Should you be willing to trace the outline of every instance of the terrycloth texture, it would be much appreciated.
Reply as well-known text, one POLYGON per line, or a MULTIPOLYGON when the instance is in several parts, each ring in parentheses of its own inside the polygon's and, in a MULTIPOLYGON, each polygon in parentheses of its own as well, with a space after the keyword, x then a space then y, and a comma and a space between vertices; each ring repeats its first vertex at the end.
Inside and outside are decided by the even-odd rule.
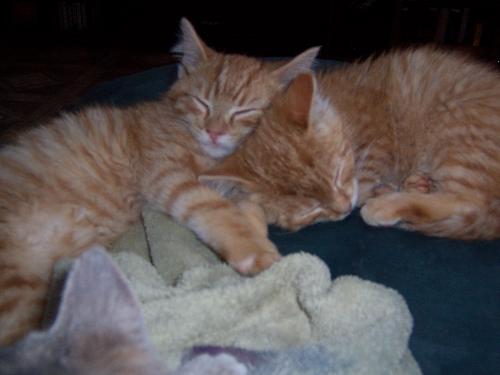
MULTIPOLYGON (((153 267, 147 259, 129 252, 120 252, 115 255, 115 260, 130 280, 132 287, 142 303, 144 313, 153 341, 171 366, 178 364, 183 353, 194 345, 210 345, 233 346, 258 350, 281 349, 309 344, 323 344, 335 360, 329 374, 420 374, 419 370, 408 349, 408 342, 412 327, 412 318, 402 297, 392 289, 354 277, 347 276, 331 281, 328 267, 315 256, 303 253, 288 256, 269 270, 253 278, 242 277, 226 265, 218 261, 188 230, 159 214, 147 211, 143 214, 147 241, 154 265, 160 259, 161 268, 153 267)), ((279 373, 306 375, 304 370, 296 372, 283 366, 279 373)), ((126 248, 126 244, 121 240, 117 247, 126 248)), ((310 369, 310 374, 315 374, 314 369, 310 369)))

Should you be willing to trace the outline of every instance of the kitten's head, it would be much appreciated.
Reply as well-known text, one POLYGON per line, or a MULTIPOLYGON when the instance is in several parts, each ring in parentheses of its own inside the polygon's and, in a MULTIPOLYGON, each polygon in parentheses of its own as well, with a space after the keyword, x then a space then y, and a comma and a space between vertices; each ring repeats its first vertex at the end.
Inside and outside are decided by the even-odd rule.
POLYGON ((0 349, 0 373, 14 375, 77 375, 146 374, 157 375, 166 373, 149 344, 144 323, 138 303, 120 272, 105 253, 99 249, 93 249, 85 253, 76 261, 67 278, 57 316, 51 328, 42 332, 34 332, 10 348, 0 349))
POLYGON ((353 151, 342 130, 342 119, 328 100, 323 97, 316 85, 314 76, 310 74, 300 74, 284 93, 278 95, 263 115, 253 136, 248 138, 233 154, 212 170, 203 175, 200 179, 225 193, 232 192, 247 194, 251 200, 263 206, 269 221, 286 228, 294 230, 317 221, 328 220, 340 220, 351 212, 357 201, 357 181, 355 177, 353 151))
POLYGON ((286 87, 296 75, 309 70, 320 48, 311 48, 286 63, 266 62, 245 56, 219 53, 208 47, 198 36, 193 27, 186 19, 181 19, 181 41, 172 50, 183 55, 179 65, 179 78, 167 94, 174 100, 176 110, 182 121, 187 125, 206 153, 212 157, 219 158, 229 155, 235 148, 256 126, 260 117, 274 95, 286 87))

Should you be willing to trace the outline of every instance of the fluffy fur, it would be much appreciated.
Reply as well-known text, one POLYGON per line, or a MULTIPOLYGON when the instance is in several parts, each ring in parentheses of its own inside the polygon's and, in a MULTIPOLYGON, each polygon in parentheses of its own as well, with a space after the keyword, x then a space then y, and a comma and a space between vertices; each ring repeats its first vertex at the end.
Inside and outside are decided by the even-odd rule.
POLYGON ((362 206, 361 214, 366 223, 376 226, 397 226, 431 235, 463 239, 489 239, 500 237, 500 95, 500 76, 496 71, 460 54, 428 48, 419 48, 393 52, 333 71, 320 73, 315 77, 306 74, 296 79, 285 94, 277 98, 263 116, 261 125, 253 136, 222 164, 201 178, 205 181, 214 181, 247 194, 249 200, 260 203, 266 210, 268 220, 290 229, 296 229, 319 220, 340 220, 356 206, 362 206))
POLYGON ((252 218, 260 212, 249 204, 238 207, 197 181, 197 175, 217 163, 219 157, 226 156, 254 129, 261 112, 275 94, 287 85, 296 74, 308 70, 318 50, 312 48, 287 63, 266 63, 246 56, 220 54, 209 48, 201 41, 188 21, 181 20, 182 38, 176 50, 182 53, 180 78, 159 101, 124 109, 97 107, 84 109, 76 113, 67 113, 49 123, 21 135, 15 143, 0 150, 0 345, 14 341, 39 323, 52 265, 63 256, 76 256, 90 246, 98 244, 106 246, 138 218, 141 207, 148 204, 170 215, 190 228, 225 260, 242 273, 251 274, 266 268, 279 258, 276 248, 266 237, 265 228, 252 218))

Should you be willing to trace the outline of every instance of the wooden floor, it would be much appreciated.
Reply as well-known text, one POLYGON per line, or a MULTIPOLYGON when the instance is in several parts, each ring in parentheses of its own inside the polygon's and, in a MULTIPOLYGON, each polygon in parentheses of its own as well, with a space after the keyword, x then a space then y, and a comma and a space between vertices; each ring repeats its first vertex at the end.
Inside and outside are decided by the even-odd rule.
POLYGON ((88 89, 100 83, 113 79, 170 63, 174 61, 173 56, 165 51, 130 51, 110 48, 102 49, 76 48, 57 49, 53 48, 12 48, 3 51, 0 61, 0 140, 4 141, 9 139, 14 134, 27 128, 41 123, 53 117, 64 108, 72 104, 88 89))

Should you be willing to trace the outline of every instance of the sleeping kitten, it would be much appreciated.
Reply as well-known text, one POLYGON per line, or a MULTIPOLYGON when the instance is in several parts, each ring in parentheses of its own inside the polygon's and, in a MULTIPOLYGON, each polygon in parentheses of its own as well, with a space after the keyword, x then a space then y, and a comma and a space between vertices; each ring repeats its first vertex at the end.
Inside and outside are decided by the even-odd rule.
POLYGON ((66 113, 49 123, 20 135, 16 143, 0 149, 0 346, 14 341, 39 324, 52 265, 61 257, 76 256, 85 249, 96 244, 106 246, 138 219, 142 207, 147 204, 168 214, 191 229, 226 261, 243 274, 252 274, 268 267, 280 257, 276 248, 267 238, 265 228, 255 224, 255 208, 248 204, 238 207, 197 181, 197 175, 216 164, 220 158, 229 154, 257 125, 259 116, 273 96, 283 88, 300 72, 308 71, 317 53, 317 48, 310 49, 287 63, 266 63, 246 56, 219 54, 203 43, 187 20, 181 20, 182 38, 175 50, 183 54, 180 64, 180 78, 160 100, 123 109, 108 107, 90 107, 75 113, 66 113))
POLYGON ((121 273, 106 254, 103 247, 88 250, 76 260, 67 277, 56 319, 51 327, 45 331, 33 332, 12 347, 0 349, 0 375, 142 375, 246 375, 246 367, 229 354, 195 356, 175 371, 168 371, 149 341, 139 304, 121 273))
POLYGON ((181 20, 182 38, 172 51, 182 55, 182 60, 178 70, 179 79, 172 88, 169 94, 175 98, 175 108, 183 114, 183 121, 189 123, 189 129, 206 154, 214 158, 222 158, 230 154, 235 148, 255 127, 260 116, 274 94, 283 89, 301 72, 309 71, 319 50, 318 46, 307 50, 286 64, 273 62, 266 62, 239 55, 221 54, 208 47, 196 34, 195 30, 187 20, 181 20))
POLYGON ((277 98, 261 119, 262 123, 253 136, 223 163, 201 178, 208 183, 217 182, 228 194, 240 190, 248 194, 248 199, 263 205, 268 220, 286 228, 296 229, 320 220, 341 220, 359 205, 366 224, 377 226, 397 226, 429 235, 465 239, 489 239, 500 237, 500 96, 500 77, 497 71, 461 55, 427 48, 393 52, 337 70, 316 75, 302 75, 293 82, 286 93, 277 98))

